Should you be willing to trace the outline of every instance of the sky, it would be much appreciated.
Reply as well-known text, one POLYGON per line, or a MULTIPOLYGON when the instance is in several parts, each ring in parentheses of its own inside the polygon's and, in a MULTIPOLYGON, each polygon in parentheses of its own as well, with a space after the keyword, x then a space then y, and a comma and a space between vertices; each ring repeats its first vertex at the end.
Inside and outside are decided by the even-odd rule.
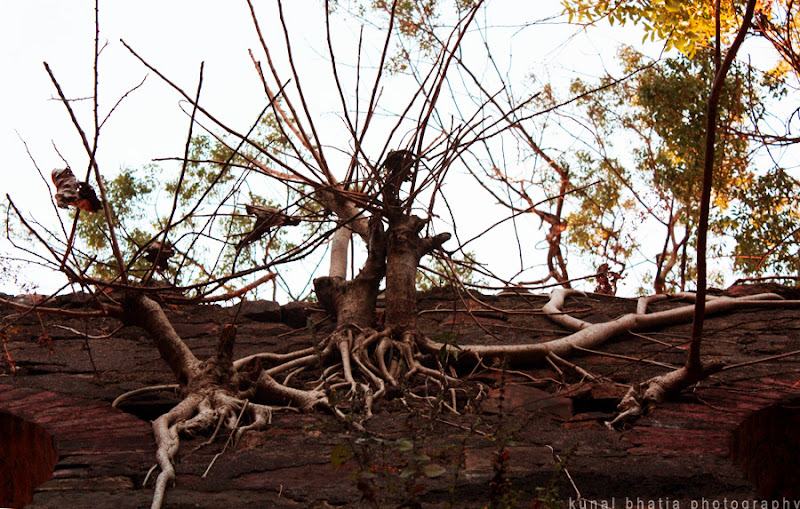
MULTIPOLYGON (((192 96, 196 92, 200 63, 204 64, 201 104, 235 129, 246 130, 265 103, 264 93, 247 50, 252 49, 260 60, 264 60, 246 1, 195 0, 112 2, 100 1, 101 52, 99 67, 99 91, 101 118, 124 94, 145 81, 118 105, 103 127, 97 160, 104 175, 112 175, 123 166, 138 167, 156 158, 182 155, 189 123, 185 104, 174 90, 147 69, 121 44, 121 39, 192 96)), ((88 158, 64 105, 52 98, 57 94, 42 62, 47 62, 65 93, 71 99, 91 97, 94 42, 94 1, 29 0, 3 3, 0 63, 6 77, 0 81, 0 150, 3 154, 3 189, 28 216, 46 223, 55 219, 48 186, 51 169, 64 166, 62 156, 79 176, 86 173, 88 158)), ((565 83, 577 76, 590 80, 614 69, 614 56, 620 44, 634 43, 641 48, 641 34, 636 29, 594 28, 584 31, 564 23, 559 0, 520 2, 513 0, 495 0, 490 3, 492 28, 488 41, 510 81, 530 84, 530 74, 540 82, 565 83), (519 24, 553 18, 530 29, 521 30, 519 24)), ((293 45, 314 113, 336 128, 338 99, 320 76, 329 76, 330 65, 324 40, 322 1, 318 0, 293 0, 284 5, 293 45)), ((359 24, 349 16, 336 18, 335 43, 343 71, 352 70, 359 24)), ((283 37, 272 1, 253 1, 268 45, 281 46, 283 37)), ((63 284, 63 277, 27 267, 21 275, 45 293, 63 284)), ((82 127, 90 137, 93 131, 91 99, 73 102, 82 127)), ((0 291, 15 293, 15 283, 0 280, 0 291)), ((657 55, 661 46, 652 44, 642 49, 657 55)), ((7 241, 0 241, 0 252, 10 253, 7 241)), ((380 40, 367 37, 366 44, 380 44, 380 40)), ((367 57, 364 68, 377 65, 367 57)), ((479 249, 492 250, 491 244, 479 249)))

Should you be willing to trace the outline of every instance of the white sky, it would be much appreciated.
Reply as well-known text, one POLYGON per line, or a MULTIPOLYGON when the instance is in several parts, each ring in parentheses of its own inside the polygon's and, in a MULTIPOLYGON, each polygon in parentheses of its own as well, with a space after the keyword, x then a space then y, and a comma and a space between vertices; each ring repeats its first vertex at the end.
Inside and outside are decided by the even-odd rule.
MULTIPOLYGON (((48 181, 51 169, 64 166, 52 145, 56 146, 81 179, 89 160, 62 103, 51 99, 57 94, 41 62, 47 61, 68 97, 91 97, 94 35, 94 1, 30 0, 2 3, 0 70, 0 143, 3 194, 8 193, 20 208, 40 220, 54 219, 46 188, 25 150, 23 139, 48 181)), ((207 0, 142 0, 135 2, 100 1, 101 40, 107 43, 100 60, 100 104, 101 118, 122 94, 140 82, 148 72, 120 43, 121 38, 191 95, 195 94, 200 62, 205 62, 201 104, 235 129, 246 130, 265 103, 264 94, 247 51, 252 48, 259 60, 264 60, 245 0, 223 2, 207 0)), ((616 49, 623 42, 641 45, 641 34, 634 29, 593 29, 586 33, 559 22, 519 31, 516 26, 560 13, 559 0, 527 2, 495 0, 488 3, 493 18, 488 24, 500 27, 489 32, 494 51, 514 81, 532 72, 543 82, 565 83, 575 77, 594 78, 613 68, 616 49)), ((189 120, 178 104, 180 96, 151 72, 144 85, 121 104, 103 129, 98 160, 103 174, 112 174, 122 166, 141 166, 154 158, 182 155, 189 120)), ((337 122, 338 98, 328 89, 315 87, 318 71, 330 76, 324 37, 322 0, 293 0, 283 2, 306 88, 312 91, 312 109, 323 119, 337 122)), ((273 1, 253 1, 269 45, 282 43, 273 1)), ((355 57, 354 43, 359 27, 350 20, 348 24, 339 23, 335 39, 337 58, 351 63, 355 57)), ((23 275, 39 284, 41 293, 50 290, 63 278, 26 269, 23 275)), ((86 134, 92 137, 91 100, 75 104, 86 134)), ((0 291, 14 292, 16 288, 0 283, 0 291)), ((647 48, 657 55, 659 47, 652 45, 647 48)), ((8 245, 2 240, 0 250, 8 245)))

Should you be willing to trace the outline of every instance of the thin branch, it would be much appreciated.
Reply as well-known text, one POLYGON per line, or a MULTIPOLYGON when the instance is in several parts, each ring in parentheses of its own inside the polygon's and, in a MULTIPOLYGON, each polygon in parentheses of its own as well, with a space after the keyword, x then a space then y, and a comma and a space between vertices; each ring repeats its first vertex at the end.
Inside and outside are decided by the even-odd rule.
POLYGON ((711 189, 713 185, 713 173, 715 162, 715 150, 717 115, 718 106, 725 78, 742 43, 748 31, 757 0, 748 0, 745 14, 739 31, 715 77, 708 101, 706 117, 706 136, 703 183, 700 206, 700 216, 698 221, 697 244, 697 298, 694 315, 690 347, 686 363, 686 369, 691 372, 702 371, 702 366, 700 356, 700 351, 703 329, 703 324, 706 302, 705 296, 707 289, 707 274, 706 259, 708 227, 711 189))

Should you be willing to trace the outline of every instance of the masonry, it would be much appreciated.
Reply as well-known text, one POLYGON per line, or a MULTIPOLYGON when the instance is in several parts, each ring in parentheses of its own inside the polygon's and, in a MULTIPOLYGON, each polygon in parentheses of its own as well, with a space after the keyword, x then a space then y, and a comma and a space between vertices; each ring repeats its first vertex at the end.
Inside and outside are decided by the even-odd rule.
MULTIPOLYGON (((395 507, 410 497, 427 507, 484 507, 500 472, 511 488, 510 506, 529 507, 549 501, 592 503, 631 500, 688 507, 703 500, 719 504, 759 500, 800 499, 800 356, 788 357, 722 372, 653 411, 626 431, 612 431, 604 425, 629 384, 645 380, 683 362, 690 325, 683 324, 646 334, 628 334, 605 345, 601 354, 588 353, 569 360, 600 379, 592 382, 565 367, 481 366, 465 382, 485 389, 472 412, 411 412, 394 400, 378 405, 362 436, 329 414, 276 413, 268 430, 249 433, 221 456, 227 435, 199 448, 209 437, 188 437, 182 441, 176 486, 168 488, 165 507, 395 507)), ((5 317, 2 337, 10 359, 0 363, 0 474, 0 506, 63 507, 149 507, 153 479, 142 487, 154 462, 155 447, 148 422, 179 401, 171 389, 149 393, 112 409, 111 402, 126 391, 175 381, 142 329, 123 326, 112 318, 83 319, 0 308, 5 317)), ((176 330, 199 359, 213 355, 222 326, 235 320, 238 327, 235 355, 241 357, 263 351, 282 353, 314 345, 333 325, 314 305, 257 301, 232 307, 194 306, 168 308, 168 315, 176 330)), ((543 341, 566 334, 539 312, 548 296, 513 292, 471 300, 442 289, 419 297, 419 324, 430 337, 444 336, 465 344, 543 341)), ((703 357, 735 364, 800 350, 800 310, 760 310, 739 311, 708 319, 703 357)), ((571 299, 567 311, 590 322, 605 321, 635 309, 635 301, 592 294, 571 299)), ((88 300, 84 295, 67 295, 47 305, 79 310, 88 300)))

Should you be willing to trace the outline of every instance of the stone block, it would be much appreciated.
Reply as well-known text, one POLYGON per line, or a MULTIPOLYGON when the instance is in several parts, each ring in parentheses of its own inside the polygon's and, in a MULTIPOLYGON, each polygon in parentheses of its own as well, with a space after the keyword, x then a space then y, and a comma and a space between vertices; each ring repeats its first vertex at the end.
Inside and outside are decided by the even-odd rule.
POLYGON ((258 322, 280 322, 282 317, 281 305, 274 301, 259 300, 255 301, 246 301, 242 303, 240 313, 245 317, 258 322))

